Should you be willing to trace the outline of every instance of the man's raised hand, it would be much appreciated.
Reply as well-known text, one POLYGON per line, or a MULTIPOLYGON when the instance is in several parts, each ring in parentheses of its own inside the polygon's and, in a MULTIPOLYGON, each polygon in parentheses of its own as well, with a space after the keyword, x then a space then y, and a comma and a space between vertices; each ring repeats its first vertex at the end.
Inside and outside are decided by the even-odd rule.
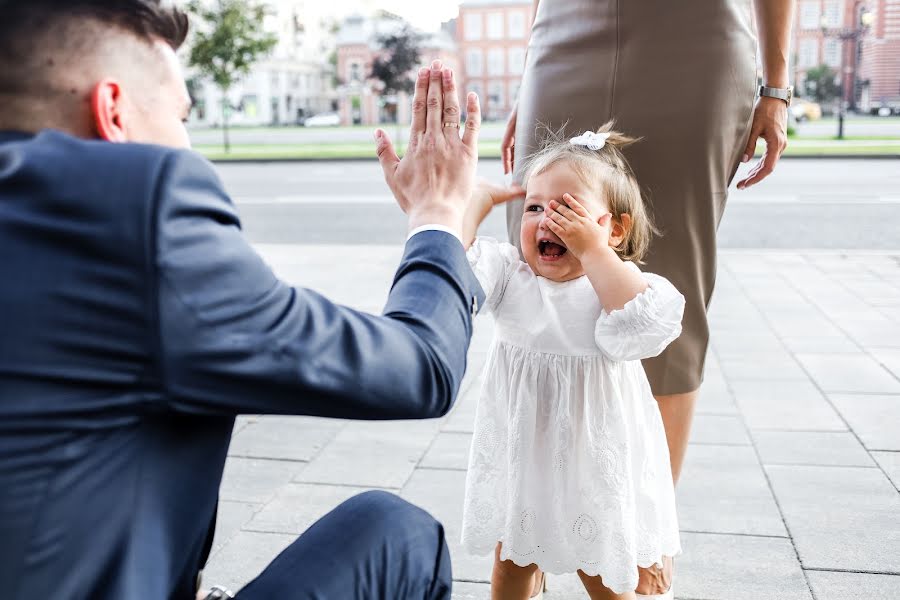
POLYGON ((430 68, 421 68, 418 73, 413 101, 412 122, 407 151, 403 159, 399 158, 387 133, 379 128, 375 133, 378 157, 384 171, 386 181, 400 206, 408 215, 410 230, 427 224, 444 226, 461 235, 464 217, 471 198, 474 186, 477 161, 477 147, 481 118, 477 94, 471 93, 467 96, 465 131, 461 137, 459 133, 461 114, 455 78, 452 70, 443 66, 440 61, 434 61, 430 68))

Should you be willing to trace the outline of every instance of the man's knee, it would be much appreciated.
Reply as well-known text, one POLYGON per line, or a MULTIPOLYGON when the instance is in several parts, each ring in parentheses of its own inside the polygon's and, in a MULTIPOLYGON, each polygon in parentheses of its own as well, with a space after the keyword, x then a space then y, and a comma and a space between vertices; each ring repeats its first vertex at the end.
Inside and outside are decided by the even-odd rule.
POLYGON ((346 501, 339 507, 367 515, 366 525, 360 534, 371 538, 389 538, 400 543, 422 542, 429 537, 435 537, 435 548, 443 539, 443 528, 440 522, 433 518, 429 513, 394 494, 382 491, 370 491, 358 495, 346 501))

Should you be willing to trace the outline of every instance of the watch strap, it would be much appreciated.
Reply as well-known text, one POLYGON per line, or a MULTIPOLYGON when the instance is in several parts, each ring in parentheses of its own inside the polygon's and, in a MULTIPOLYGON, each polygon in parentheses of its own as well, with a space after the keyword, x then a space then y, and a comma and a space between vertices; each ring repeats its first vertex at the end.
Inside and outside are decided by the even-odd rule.
POLYGON ((770 97, 782 100, 788 104, 790 104, 793 94, 793 87, 791 86, 784 88, 777 88, 761 85, 759 88, 758 93, 760 97, 770 97))

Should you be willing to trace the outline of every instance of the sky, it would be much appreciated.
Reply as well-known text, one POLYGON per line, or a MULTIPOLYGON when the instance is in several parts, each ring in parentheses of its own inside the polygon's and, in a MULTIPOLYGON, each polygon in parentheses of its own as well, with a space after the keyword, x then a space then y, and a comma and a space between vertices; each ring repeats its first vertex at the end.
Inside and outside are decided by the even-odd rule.
POLYGON ((399 15, 403 17, 415 26, 426 31, 434 31, 438 29, 441 23, 457 16, 459 0, 328 0, 329 6, 333 6, 336 16, 341 16, 356 11, 367 14, 377 9, 383 9, 399 15))

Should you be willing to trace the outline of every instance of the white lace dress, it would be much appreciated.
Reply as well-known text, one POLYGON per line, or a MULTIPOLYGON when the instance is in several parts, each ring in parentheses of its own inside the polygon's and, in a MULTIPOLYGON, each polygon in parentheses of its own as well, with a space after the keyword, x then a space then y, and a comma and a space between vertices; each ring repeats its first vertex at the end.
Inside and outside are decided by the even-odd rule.
POLYGON ((665 278, 644 273, 650 287, 619 310, 606 314, 586 276, 560 284, 535 275, 511 245, 480 237, 467 254, 487 297, 484 309, 495 318, 495 337, 487 362, 477 411, 466 482, 462 542, 467 551, 478 554, 493 552, 498 541, 503 543, 501 558, 523 566, 534 563, 549 573, 583 572, 602 576, 604 584, 618 594, 635 589, 638 565, 648 566, 681 552, 667 445, 661 417, 639 359, 657 355, 678 336, 685 300, 665 278))

